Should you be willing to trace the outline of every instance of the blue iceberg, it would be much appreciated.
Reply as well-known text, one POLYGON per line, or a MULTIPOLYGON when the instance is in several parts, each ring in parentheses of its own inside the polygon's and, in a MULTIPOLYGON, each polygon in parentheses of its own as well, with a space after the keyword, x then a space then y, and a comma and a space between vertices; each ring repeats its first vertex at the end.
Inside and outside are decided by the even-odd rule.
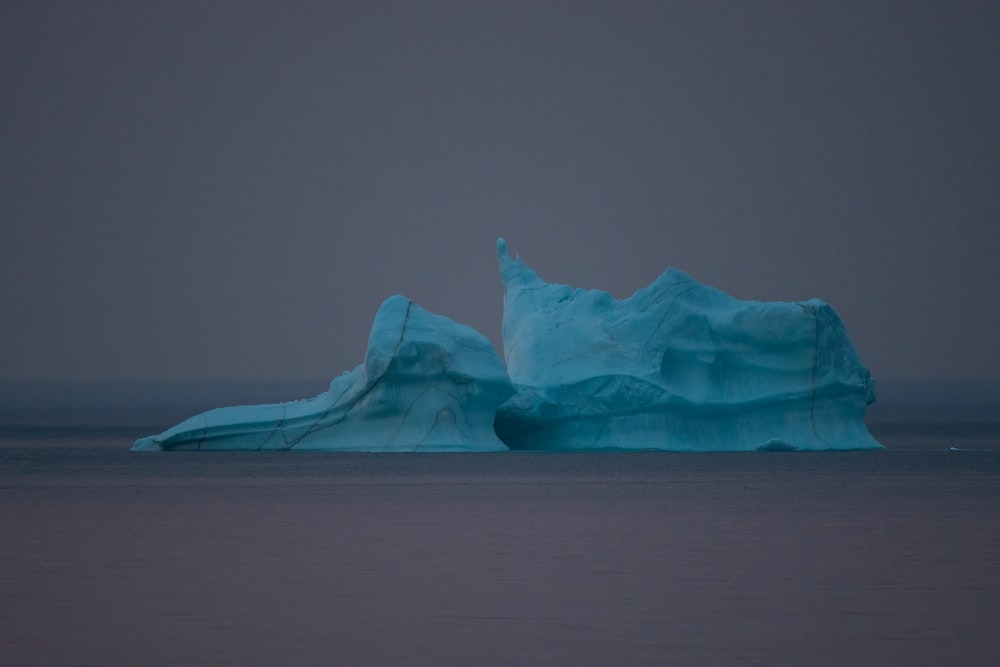
POLYGON ((862 364, 839 316, 827 303, 816 299, 795 303, 741 301, 672 268, 627 299, 617 300, 606 292, 546 283, 519 258, 512 259, 502 238, 498 242, 500 273, 505 293, 502 334, 507 371, 518 392, 497 411, 496 433, 511 449, 578 450, 770 451, 881 448, 863 422, 866 407, 874 401, 874 382, 868 369, 862 364))
POLYGON ((816 299, 791 304, 738 300, 673 268, 626 299, 616 300, 606 292, 546 283, 519 258, 512 259, 502 238, 497 250, 504 293, 502 336, 506 367, 485 336, 444 316, 432 314, 401 295, 386 299, 375 316, 363 364, 333 380, 328 391, 310 399, 275 404, 221 408, 199 414, 160 434, 137 440, 132 450, 314 450, 392 452, 504 451, 508 449, 556 450, 790 451, 797 450, 881 448, 864 425, 865 409, 875 400, 872 375, 859 359, 840 318, 828 304, 816 299))
POLYGON ((333 380, 328 391, 309 399, 276 404, 219 408, 194 416, 160 434, 137 440, 132 451, 187 450, 315 450, 392 452, 507 451, 507 447, 496 436, 492 425, 497 407, 515 393, 502 362, 489 340, 476 330, 427 311, 403 296, 392 296, 383 303, 375 316, 363 364, 333 380))

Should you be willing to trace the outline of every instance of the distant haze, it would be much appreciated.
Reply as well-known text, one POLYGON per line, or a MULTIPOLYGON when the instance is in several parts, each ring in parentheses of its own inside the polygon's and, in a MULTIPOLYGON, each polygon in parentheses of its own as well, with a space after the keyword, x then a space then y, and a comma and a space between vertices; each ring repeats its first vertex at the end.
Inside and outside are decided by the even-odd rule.
POLYGON ((162 380, 331 378, 361 362, 372 317, 384 298, 400 292, 499 341, 502 300, 493 243, 501 235, 543 278, 627 296, 671 265, 738 297, 765 300, 827 299, 841 314, 863 360, 878 378, 966 380, 1000 378, 1000 231, 1000 4, 985 2, 532 2, 4 2, 0 10, 0 225, 0 380, 162 380))

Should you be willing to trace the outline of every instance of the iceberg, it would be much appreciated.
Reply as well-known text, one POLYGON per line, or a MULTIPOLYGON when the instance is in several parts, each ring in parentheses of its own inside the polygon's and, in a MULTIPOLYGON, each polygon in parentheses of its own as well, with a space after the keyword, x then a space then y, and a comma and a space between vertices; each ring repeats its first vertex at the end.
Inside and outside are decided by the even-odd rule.
POLYGON ((496 408, 515 393, 502 361, 487 338, 474 329, 427 311, 406 297, 396 295, 386 300, 377 311, 370 333, 364 363, 334 379, 328 391, 310 399, 267 405, 218 408, 192 417, 158 435, 141 438, 132 446, 132 451, 191 450, 316 450, 398 452, 507 451, 507 447, 497 438, 493 426, 496 408))
POLYGON ((513 450, 572 450, 770 451, 883 448, 870 434, 864 422, 865 408, 875 400, 873 377, 860 360, 839 316, 827 303, 817 299, 794 303, 742 301, 670 267, 648 286, 619 301, 606 292, 545 282, 519 258, 512 259, 502 238, 497 243, 504 300, 502 339, 507 371, 518 392, 498 409, 495 425, 499 437, 513 450))
POLYGON ((135 441, 133 451, 192 450, 314 450, 383 452, 427 452, 533 450, 638 450, 783 452, 797 450, 881 449, 864 424, 865 408, 875 401, 874 380, 858 355, 838 314, 818 298, 794 303, 739 300, 672 268, 624 300, 604 292, 545 282, 499 239, 497 249, 504 293, 502 331, 504 363, 485 336, 398 295, 385 300, 375 315, 363 364, 333 380, 328 391, 310 399, 265 405, 218 408, 192 417, 162 433, 135 441))

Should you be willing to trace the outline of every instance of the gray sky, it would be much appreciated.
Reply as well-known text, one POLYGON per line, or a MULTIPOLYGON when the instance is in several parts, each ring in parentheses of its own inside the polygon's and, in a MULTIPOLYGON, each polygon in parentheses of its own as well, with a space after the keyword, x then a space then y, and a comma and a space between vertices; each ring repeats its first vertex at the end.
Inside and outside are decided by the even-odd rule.
POLYGON ((1000 279, 1000 5, 994 2, 546 2, 7 2, 0 9, 0 216, 4 238, 0 248, 0 379, 252 379, 333 377, 361 361, 372 316, 383 299, 397 292, 482 331, 498 343, 502 296, 493 245, 500 234, 544 279, 628 295, 671 265, 738 297, 771 300, 826 299, 840 312, 864 360, 878 378, 1000 378, 1000 314, 994 298, 1000 279))

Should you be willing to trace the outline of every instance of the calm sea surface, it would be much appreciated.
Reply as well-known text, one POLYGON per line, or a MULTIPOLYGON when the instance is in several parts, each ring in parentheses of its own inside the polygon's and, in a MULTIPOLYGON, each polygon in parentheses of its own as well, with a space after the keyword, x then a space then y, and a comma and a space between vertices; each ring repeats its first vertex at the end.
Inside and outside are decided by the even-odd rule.
POLYGON ((130 453, 127 449, 143 428, 5 427, 0 431, 0 664, 13 666, 206 665, 1000 665, 1000 437, 995 425, 896 425, 876 434, 891 448, 886 452, 702 454, 661 453, 394 455, 295 453, 130 453))

